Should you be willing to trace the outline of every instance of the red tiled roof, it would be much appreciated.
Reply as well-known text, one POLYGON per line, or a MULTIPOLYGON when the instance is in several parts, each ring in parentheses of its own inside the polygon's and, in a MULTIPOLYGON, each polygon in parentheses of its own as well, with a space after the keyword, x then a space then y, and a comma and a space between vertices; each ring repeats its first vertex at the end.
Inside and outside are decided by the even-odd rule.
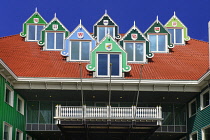
MULTIPOLYGON (((73 78, 80 78, 79 62, 66 62, 60 52, 56 51, 42 51, 41 47, 35 42, 25 42, 23 38, 18 35, 14 35, 6 37, 0 38, 0 57, 13 72, 19 77, 40 77, 73 78)), ((178 80, 197 80, 208 71, 208 43, 199 40, 191 39, 187 45, 176 45, 172 53, 155 53, 155 55, 152 59, 152 61, 147 64, 144 64, 142 76, 142 79, 155 79, 178 80)), ((139 72, 140 64, 129 64, 132 68, 127 77, 124 78, 131 79, 139 79, 139 72)), ((83 78, 92 78, 92 77, 85 67, 87 63, 82 63, 83 73, 83 78)))

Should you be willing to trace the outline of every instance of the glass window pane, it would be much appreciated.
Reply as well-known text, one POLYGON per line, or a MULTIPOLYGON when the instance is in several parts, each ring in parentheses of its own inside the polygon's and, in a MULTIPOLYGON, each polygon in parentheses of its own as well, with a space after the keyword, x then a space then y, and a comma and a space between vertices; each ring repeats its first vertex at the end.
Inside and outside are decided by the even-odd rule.
POLYGON ((210 127, 206 129, 205 128, 204 134, 205 132, 205 140, 209 140, 210 138, 210 127))
POLYGON ((8 88, 6 88, 5 101, 10 104, 11 92, 8 88))
POLYGON ((203 96, 203 107, 210 105, 209 104, 209 92, 206 92, 203 96))
POLYGON ((195 100, 192 104, 191 102, 191 115, 195 114, 196 112, 196 107, 197 109, 196 105, 196 101, 195 100))
POLYGON ((108 66, 108 58, 107 60, 108 56, 107 54, 98 54, 98 75, 108 75, 108 70, 107 72, 108 66))
POLYGON ((98 27, 99 33, 98 38, 99 36, 99 41, 100 41, 104 38, 105 34, 105 27, 98 27))
POLYGON ((21 112, 22 104, 22 99, 21 101, 18 97, 18 105, 17 103, 18 107, 17 107, 19 112, 21 112))
POLYGON ((5 125, 4 126, 4 140, 9 140, 9 126, 5 125))
POLYGON ((29 29, 28 27, 29 32, 28 30, 29 35, 28 33, 28 39, 31 40, 35 40, 35 25, 28 25, 29 29))
POLYGON ((52 123, 52 102, 40 102, 40 115, 39 119, 40 117, 39 123, 50 124, 52 123))
POLYGON ((112 71, 111 72, 113 76, 119 76, 119 64, 120 66, 119 58, 119 54, 110 54, 110 63, 112 63, 112 71))
POLYGON ((47 33, 47 49, 54 49, 54 33, 47 33))
POLYGON ((41 36, 41 30, 45 27, 43 26, 37 25, 37 40, 40 40, 41 36))
POLYGON ((174 29, 168 29, 169 33, 170 31, 171 37, 171 42, 174 43, 174 29))
POLYGON ((149 35, 150 47, 150 51, 157 51, 156 45, 157 47, 156 41, 157 43, 156 35, 149 35))
POLYGON ((107 27, 107 34, 109 31, 109 33, 113 38, 114 34, 113 29, 115 27, 107 27))
POLYGON ((176 35, 176 43, 182 43, 182 29, 175 29, 176 35))
POLYGON ((16 132, 16 140, 20 140, 20 133, 18 132, 16 132))
POLYGON ((79 42, 74 41, 72 42, 71 43, 71 60, 79 60, 79 42))
POLYGON ((64 33, 56 33, 56 49, 63 49, 63 44, 64 38, 63 37, 64 33))
POLYGON ((192 135, 192 140, 197 140, 197 134, 198 133, 192 135))
POLYGON ((39 107, 39 102, 37 101, 28 101, 27 106, 27 123, 38 123, 38 119, 39 107))
POLYGON ((144 55, 143 57, 144 52, 143 47, 143 43, 136 43, 135 48, 135 61, 143 61, 143 59, 144 55))
POLYGON ((134 56, 133 51, 133 43, 125 43, 125 49, 127 53, 127 57, 128 61, 134 61, 133 58, 133 54, 134 56))
POLYGON ((90 42, 82 42, 81 45, 82 45, 81 48, 81 60, 89 60, 90 44, 90 42))
POLYGON ((165 36, 166 35, 158 35, 158 51, 165 51, 166 49, 165 36))

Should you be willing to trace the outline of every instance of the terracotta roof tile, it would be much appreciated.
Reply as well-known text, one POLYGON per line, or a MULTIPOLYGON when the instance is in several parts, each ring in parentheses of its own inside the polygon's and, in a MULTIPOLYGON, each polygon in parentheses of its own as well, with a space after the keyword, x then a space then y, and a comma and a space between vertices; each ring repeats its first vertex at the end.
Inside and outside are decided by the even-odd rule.
MULTIPOLYGON (((53 77, 60 78, 80 78, 79 62, 66 62, 66 61, 59 51, 43 51, 41 47, 35 42, 25 42, 23 38, 18 35, 9 36, 0 38, 0 57, 13 72, 19 77, 53 77)), ((209 43, 193 39, 192 39, 185 45, 177 45, 171 53, 156 53, 151 62, 144 64, 142 76, 142 79, 154 79, 177 80, 197 80, 208 71, 208 44, 209 43)), ((124 78, 131 79, 138 79, 140 74, 139 73, 140 64, 129 64, 132 68, 127 77, 124 78)), ((83 73, 83 78, 90 78, 92 77, 85 67, 87 63, 82 63, 83 73)))

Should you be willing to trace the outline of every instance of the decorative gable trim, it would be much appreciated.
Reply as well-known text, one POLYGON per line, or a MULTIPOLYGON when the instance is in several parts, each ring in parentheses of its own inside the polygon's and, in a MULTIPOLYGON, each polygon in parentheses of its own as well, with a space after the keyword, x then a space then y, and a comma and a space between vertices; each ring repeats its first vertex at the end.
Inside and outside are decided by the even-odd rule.
POLYGON ((37 7, 35 11, 23 24, 23 30, 20 34, 21 37, 26 37, 27 35, 27 26, 28 24, 35 25, 46 25, 47 23, 43 17, 38 13, 37 9, 37 7))
POLYGON ((166 28, 174 28, 178 27, 179 28, 183 28, 184 32, 184 39, 185 41, 189 41, 190 40, 190 36, 188 36, 188 29, 187 28, 182 22, 176 15, 174 11, 174 14, 168 21, 165 25, 166 28), (173 22, 176 22, 176 26, 173 25, 173 22))

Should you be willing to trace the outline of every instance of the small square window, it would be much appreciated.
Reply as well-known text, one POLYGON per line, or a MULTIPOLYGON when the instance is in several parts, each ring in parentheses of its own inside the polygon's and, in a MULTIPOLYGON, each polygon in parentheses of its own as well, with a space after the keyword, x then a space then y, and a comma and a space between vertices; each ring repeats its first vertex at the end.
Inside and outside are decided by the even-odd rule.
POLYGON ((46 32, 46 49, 49 50, 62 50, 64 45, 64 33, 62 32, 46 32))
POLYGON ((17 111, 24 115, 24 99, 18 95, 17 96, 17 111))
POLYGON ((104 26, 102 27, 98 27, 98 31, 97 35, 98 33, 97 37, 97 41, 99 42, 109 33, 113 38, 115 35, 115 27, 110 26, 112 27, 104 26))
POLYGON ((4 127, 3 140, 11 140, 12 138, 12 126, 9 124, 5 122, 4 123, 4 127))
POLYGON ((208 88, 207 90, 206 90, 202 93, 200 97, 201 101, 201 109, 203 109, 208 106, 210 105, 210 98, 209 93, 210 95, 209 90, 208 88))
POLYGON ((168 31, 169 31, 171 35, 171 39, 172 43, 177 44, 184 44, 183 35, 183 29, 168 29, 168 31))
POLYGON ((11 88, 7 85, 6 84, 5 91, 5 102, 9 104, 10 106, 14 106, 13 105, 14 91, 11 89, 13 88, 11 88))
POLYGON ((44 27, 44 25, 26 25, 28 26, 27 33, 27 41, 37 41, 41 39, 41 31, 44 27))
POLYGON ((150 43, 150 51, 155 52, 166 52, 167 50, 167 35, 157 34, 159 35, 150 35, 148 36, 150 43))
POLYGON ((190 134, 190 140, 197 140, 197 136, 198 138, 197 133, 198 132, 194 132, 190 134))
POLYGON ((196 113, 197 111, 197 106, 196 99, 192 100, 189 104, 189 117, 190 117, 196 113))
POLYGON ((210 138, 210 125, 202 129, 202 140, 209 140, 210 138))
POLYGON ((16 130, 16 139, 14 140, 23 140, 23 132, 17 129, 16 130))

